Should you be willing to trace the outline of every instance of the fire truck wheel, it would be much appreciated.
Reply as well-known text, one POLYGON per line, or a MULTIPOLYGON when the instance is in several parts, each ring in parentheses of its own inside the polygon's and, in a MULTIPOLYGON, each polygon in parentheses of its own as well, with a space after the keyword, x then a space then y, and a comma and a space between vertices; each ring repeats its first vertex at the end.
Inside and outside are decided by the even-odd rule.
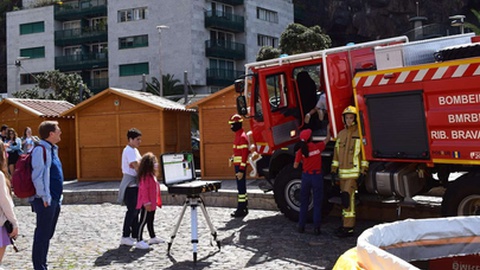
MULTIPOLYGON (((274 188, 274 198, 278 208, 287 218, 293 221, 297 222, 299 217, 300 203, 301 175, 301 169, 295 169, 290 165, 286 165, 277 175, 275 179, 274 188)), ((312 217, 312 212, 313 204, 311 199, 310 201, 308 215, 308 221, 311 221, 312 217)))
MULTIPOLYGON (((274 196, 277 206, 282 213, 289 219, 296 222, 299 218, 300 202, 301 176, 301 170, 296 170, 290 165, 286 165, 278 174, 275 180, 274 189, 274 196)), ((322 216, 327 216, 331 211, 334 205, 327 201, 331 197, 332 189, 330 181, 324 181, 324 198, 322 206, 322 216)), ((307 219, 308 223, 313 221, 313 195, 311 195, 308 210, 307 219)))
POLYGON ((442 216, 459 216, 476 215, 480 215, 480 187, 477 180, 478 174, 475 177, 470 173, 463 176, 456 180, 452 183, 450 183, 443 197, 442 204, 442 216))

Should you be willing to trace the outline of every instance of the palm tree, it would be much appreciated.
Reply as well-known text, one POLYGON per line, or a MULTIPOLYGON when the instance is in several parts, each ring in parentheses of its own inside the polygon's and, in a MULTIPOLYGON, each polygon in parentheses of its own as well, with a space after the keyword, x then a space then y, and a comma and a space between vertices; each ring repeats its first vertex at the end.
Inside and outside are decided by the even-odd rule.
MULTIPOLYGON (((163 88, 163 90, 164 96, 168 96, 179 95, 183 94, 183 85, 180 85, 180 80, 176 79, 174 79, 174 75, 168 74, 162 76, 163 88)), ((156 77, 152 77, 152 82, 147 82, 147 86, 146 91, 153 94, 158 95, 160 95, 160 83, 159 81, 156 77)))
MULTIPOLYGON (((480 27, 474 24, 467 22, 465 23, 465 27, 471 29, 476 35, 480 35, 480 27)), ((480 12, 476 10, 472 9, 471 11, 475 16, 477 19, 479 23, 480 21, 480 12)))

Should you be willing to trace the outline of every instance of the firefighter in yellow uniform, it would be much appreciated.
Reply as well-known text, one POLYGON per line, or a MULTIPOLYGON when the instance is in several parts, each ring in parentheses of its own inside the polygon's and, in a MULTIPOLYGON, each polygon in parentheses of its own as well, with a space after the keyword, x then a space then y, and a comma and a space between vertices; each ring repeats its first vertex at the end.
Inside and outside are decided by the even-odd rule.
POLYGON ((235 137, 233 145, 233 164, 235 168, 235 174, 237 182, 238 197, 238 201, 237 208, 230 216, 237 218, 246 216, 248 213, 248 200, 246 186, 246 174, 247 160, 249 153, 248 143, 248 139, 246 135, 242 126, 243 118, 238 114, 233 114, 229 120, 231 130, 235 133, 235 137))
POLYGON ((345 128, 339 132, 336 141, 331 169, 332 174, 338 175, 340 184, 342 207, 342 215, 343 225, 335 231, 335 235, 339 237, 346 237, 354 235, 355 217, 355 193, 358 187, 357 182, 360 178, 364 178, 368 168, 368 162, 363 159, 361 143, 357 122, 357 110, 354 106, 349 106, 343 111, 342 115, 345 128))

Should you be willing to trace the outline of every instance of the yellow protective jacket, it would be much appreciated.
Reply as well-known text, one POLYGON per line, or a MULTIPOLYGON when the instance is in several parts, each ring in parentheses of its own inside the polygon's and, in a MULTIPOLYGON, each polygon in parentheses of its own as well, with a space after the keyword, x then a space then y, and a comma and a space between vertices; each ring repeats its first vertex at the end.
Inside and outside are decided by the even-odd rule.
POLYGON ((338 173, 339 179, 345 179, 358 178, 361 173, 366 173, 368 166, 368 162, 363 159, 361 141, 358 129, 358 125, 355 125, 348 127, 339 132, 336 141, 331 169, 332 173, 338 173))

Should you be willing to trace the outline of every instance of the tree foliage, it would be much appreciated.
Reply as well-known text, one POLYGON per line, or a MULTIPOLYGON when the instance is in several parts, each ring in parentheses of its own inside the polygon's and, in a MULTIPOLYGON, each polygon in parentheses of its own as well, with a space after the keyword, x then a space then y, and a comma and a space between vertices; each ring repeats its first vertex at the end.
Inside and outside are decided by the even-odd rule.
MULTIPOLYGON (((183 85, 180 85, 180 80, 174 78, 174 75, 168 74, 162 76, 163 88, 163 95, 166 96, 170 96, 179 95, 183 94, 184 90, 183 89, 183 85)), ((147 82, 147 86, 146 91, 153 94, 158 95, 160 95, 160 85, 159 81, 156 77, 152 77, 152 82, 147 82)))
POLYGON ((310 27, 306 27, 300 24, 294 23, 287 26, 286 30, 281 34, 280 41, 280 48, 283 53, 290 55, 319 50, 322 50, 330 47, 332 44, 331 38, 325 33, 321 27, 317 25, 310 27))
POLYGON ((260 61, 265 60, 277 58, 281 55, 281 53, 280 49, 276 48, 274 48, 271 46, 264 46, 262 47, 261 47, 256 57, 256 61, 260 61))
POLYGON ((279 49, 268 46, 263 46, 258 53, 256 59, 258 61, 277 58, 282 54, 290 55, 314 51, 321 50, 331 47, 332 43, 330 36, 326 34, 320 26, 307 27, 296 23, 289 24, 281 35, 280 40, 280 45, 279 49))
POLYGON ((73 104, 77 104, 93 95, 92 93, 84 83, 80 75, 76 74, 66 74, 55 70, 53 71, 48 71, 43 74, 36 76, 38 84, 33 87, 33 88, 13 93, 13 97, 20 98, 45 99, 60 100, 64 100, 73 104), (82 92, 82 97, 80 97, 80 92, 82 92))
MULTIPOLYGON (((476 35, 480 35, 480 28, 479 26, 472 23, 466 22, 465 25, 465 27, 471 29, 476 35)), ((480 23, 480 12, 476 10, 472 9, 471 11, 475 16, 476 17, 478 22, 480 23)))

